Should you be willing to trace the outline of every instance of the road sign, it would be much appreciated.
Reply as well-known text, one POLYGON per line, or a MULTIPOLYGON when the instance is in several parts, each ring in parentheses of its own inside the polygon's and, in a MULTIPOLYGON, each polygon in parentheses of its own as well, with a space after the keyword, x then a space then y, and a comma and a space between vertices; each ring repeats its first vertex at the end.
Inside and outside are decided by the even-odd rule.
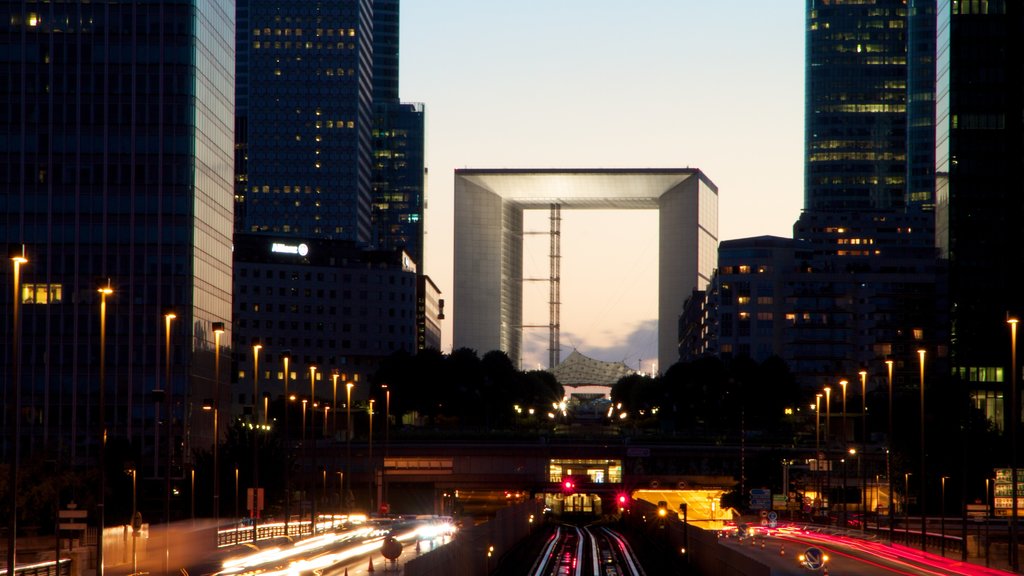
POLYGON ((58 510, 58 518, 65 519, 77 519, 86 518, 89 513, 85 510, 68 509, 70 510, 58 510))
POLYGON ((88 524, 84 523, 59 523, 57 527, 61 530, 86 530, 88 524))
POLYGON ((769 521, 776 521, 778 517, 776 512, 772 511, 767 514, 767 517, 769 521))
POLYGON ((819 570, 824 564, 824 555, 820 549, 813 547, 807 549, 803 555, 803 563, 806 568, 813 570, 819 570))

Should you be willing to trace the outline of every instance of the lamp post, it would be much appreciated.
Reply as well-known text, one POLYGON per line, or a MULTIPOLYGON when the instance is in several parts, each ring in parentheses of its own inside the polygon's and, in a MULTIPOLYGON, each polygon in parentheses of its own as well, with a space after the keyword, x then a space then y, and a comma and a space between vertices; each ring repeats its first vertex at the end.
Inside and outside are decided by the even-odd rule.
MULTIPOLYGON (((335 436, 337 432, 337 392, 338 380, 340 375, 335 369, 332 373, 332 389, 333 391, 332 404, 331 408, 334 414, 334 418, 333 421, 334 425, 331 431, 331 436, 335 436)), ((325 436, 327 434, 325 426, 325 436)))
MULTIPOLYGON (((842 407, 841 430, 841 437, 840 441, 844 450, 847 449, 847 390, 848 381, 844 379, 839 382, 842 392, 842 407)), ((847 459, 844 457, 842 464, 842 470, 843 474, 842 483, 843 487, 842 508, 842 518, 843 528, 846 528, 848 519, 847 506, 847 459)))
POLYGON ((1017 396, 1017 382, 1018 378, 1016 361, 1017 339, 1017 329, 1018 319, 1011 317, 1006 320, 1011 329, 1011 362, 1010 395, 1011 400, 1009 429, 1010 433, 1011 495, 1010 544, 1009 553, 1010 566, 1015 573, 1019 570, 1018 552, 1017 548, 1018 542, 1017 526, 1018 502, 1017 449, 1017 429, 1020 418, 1019 403, 1017 396))
POLYGON ((385 423, 385 431, 384 458, 382 462, 382 476, 381 474, 383 494, 382 506, 389 506, 388 491, 388 485, 386 477, 386 470, 387 460, 389 453, 389 439, 390 417, 390 390, 387 384, 382 384, 382 387, 385 391, 386 400, 385 423))
POLYGON ((220 500, 219 445, 219 402, 221 394, 220 387, 220 365, 221 337, 225 331, 225 322, 214 322, 211 327, 214 335, 215 355, 215 384, 213 406, 213 432, 214 444, 213 448, 214 482, 213 504, 215 517, 215 526, 219 526, 220 500))
POLYGON ((867 472, 866 467, 866 463, 863 458, 866 454, 867 442, 868 438, 866 428, 866 383, 867 371, 863 370, 858 372, 861 380, 862 396, 862 433, 861 452, 862 456, 858 461, 858 466, 861 470, 861 475, 862 521, 861 525, 862 531, 866 530, 867 515, 868 509, 868 501, 866 487, 867 472))
POLYGON ((941 545, 941 553, 944 558, 945 556, 945 484, 949 476, 943 476, 940 478, 941 488, 941 493, 940 512, 941 516, 940 521, 941 545))
POLYGON ((18 474, 20 451, 20 400, 21 396, 20 373, 20 325, 19 321, 20 301, 20 265, 29 263, 25 253, 24 245, 20 245, 20 250, 11 254, 13 270, 12 327, 12 384, 14 392, 10 409, 14 416, 10 420, 10 442, 13 446, 9 471, 9 479, 10 517, 8 521, 7 574, 14 574, 16 565, 16 549, 18 474))
POLYGON ((889 517, 889 540, 890 546, 892 546, 894 533, 894 488, 891 464, 893 441, 893 369, 894 361, 889 359, 885 361, 887 368, 888 394, 888 422, 887 441, 888 447, 886 453, 887 479, 889 490, 888 515, 889 517))
POLYGON ((166 413, 165 422, 166 437, 165 464, 165 523, 164 538, 165 544, 164 567, 165 575, 169 573, 169 553, 170 549, 169 540, 171 486, 170 482, 172 453, 172 428, 171 424, 172 412, 173 386, 171 380, 171 323, 176 317, 175 313, 168 312, 164 314, 165 326, 165 385, 166 394, 165 409, 166 413))
MULTIPOLYGON (((316 459, 315 413, 311 408, 316 404, 311 404, 310 425, 310 467, 309 494, 311 505, 311 531, 312 535, 316 535, 316 507, 315 484, 316 459)), ((316 366, 310 366, 310 402, 315 403, 315 390, 316 366)))
POLYGON ((346 510, 349 507, 348 496, 351 490, 351 447, 352 429, 351 406, 351 398, 352 390, 354 386, 354 381, 346 382, 346 467, 344 477, 348 489, 345 490, 344 497, 346 501, 346 510))
POLYGON ((100 295, 100 348, 98 405, 99 429, 99 465, 98 476, 99 490, 97 508, 98 523, 97 554, 97 576, 103 576, 104 572, 103 541, 103 533, 105 525, 105 494, 106 490, 105 473, 106 469, 105 460, 106 431, 105 422, 105 354, 106 328, 106 297, 114 293, 108 278, 106 285, 97 289, 100 295))
MULTIPOLYGON (((286 454, 290 457, 292 446, 290 438, 289 423, 289 392, 288 383, 290 375, 290 365, 291 354, 290 350, 284 350, 281 355, 284 371, 283 377, 284 379, 284 433, 285 443, 287 447, 286 454)), ((289 465, 285 472, 285 486, 284 519, 285 537, 289 536, 290 506, 291 489, 290 488, 291 468, 289 465)))
POLYGON ((258 422, 257 414, 258 410, 259 353, 262 348, 260 343, 256 342, 252 344, 253 356, 252 404, 250 426, 252 457, 252 498, 250 515, 253 521, 253 542, 257 541, 257 521, 260 509, 259 501, 258 451, 257 444, 258 422))
POLYGON ((905 520, 905 543, 909 545, 909 476, 913 474, 910 472, 904 472, 905 488, 904 499, 906 500, 904 508, 905 520))
POLYGON ((820 408, 822 393, 816 393, 815 402, 816 439, 815 450, 815 473, 816 495, 820 505, 823 501, 821 491, 821 473, 820 469, 821 465, 820 448, 820 408))
POLYGON ((917 352, 919 357, 920 393, 920 457, 921 461, 920 480, 920 496, 921 524, 922 528, 921 535, 921 547, 922 551, 926 551, 926 531, 927 513, 925 505, 926 497, 925 493, 926 477, 925 428, 925 357, 926 351, 920 348, 917 352))
MULTIPOLYGON (((830 446, 830 406, 831 386, 825 386, 824 389, 826 401, 826 410, 825 433, 824 437, 825 443, 825 452, 827 456, 826 460, 827 464, 825 488, 823 492, 831 491, 831 461, 830 457, 831 453, 830 446)), ((829 498, 829 507, 831 507, 831 502, 829 498)), ((823 504, 826 502, 823 497, 823 504)))
POLYGON ((369 425, 368 428, 368 466, 369 470, 368 487, 369 510, 372 515, 374 508, 374 499, 373 494, 375 475, 375 467, 373 459, 373 413, 374 399, 369 399, 368 406, 369 425))

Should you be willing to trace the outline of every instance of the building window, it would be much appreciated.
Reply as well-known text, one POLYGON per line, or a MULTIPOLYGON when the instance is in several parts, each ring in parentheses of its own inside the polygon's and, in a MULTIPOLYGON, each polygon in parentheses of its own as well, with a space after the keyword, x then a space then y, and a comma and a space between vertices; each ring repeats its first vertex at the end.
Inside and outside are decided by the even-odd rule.
POLYGON ((21 304, 58 304, 62 302, 62 284, 22 284, 21 304))

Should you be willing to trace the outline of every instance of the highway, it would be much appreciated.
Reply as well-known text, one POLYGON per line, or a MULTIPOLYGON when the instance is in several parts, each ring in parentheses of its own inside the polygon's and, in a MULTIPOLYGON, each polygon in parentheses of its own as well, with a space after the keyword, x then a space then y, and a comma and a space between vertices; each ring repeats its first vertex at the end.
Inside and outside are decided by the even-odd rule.
POLYGON ((217 569, 209 573, 201 570, 197 574, 216 576, 284 576, 349 574, 353 576, 370 573, 370 563, 375 565, 372 571, 385 570, 385 561, 396 567, 412 557, 449 542, 455 529, 448 519, 417 518, 391 521, 372 521, 300 540, 294 543, 277 541, 264 543, 260 546, 253 546, 251 551, 232 555, 224 559, 217 569), (393 562, 385 559, 385 555, 395 557, 393 562))
POLYGON ((733 548, 771 568, 773 576, 806 575, 815 571, 833 576, 847 575, 870 576, 912 575, 941 576, 1003 576, 1012 573, 947 558, 898 545, 892 547, 885 543, 794 527, 784 527, 777 530, 754 529, 753 535, 738 537, 736 532, 724 534, 719 541, 720 545, 733 548), (811 548, 821 551, 823 557, 818 568, 810 567, 801 563, 801 555, 811 548))

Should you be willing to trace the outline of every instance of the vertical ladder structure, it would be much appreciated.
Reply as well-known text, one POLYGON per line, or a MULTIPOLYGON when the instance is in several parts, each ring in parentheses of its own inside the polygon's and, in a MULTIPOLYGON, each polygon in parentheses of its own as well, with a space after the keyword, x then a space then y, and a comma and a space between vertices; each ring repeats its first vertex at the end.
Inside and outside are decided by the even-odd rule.
POLYGON ((550 240, 549 263, 550 267, 549 292, 549 369, 555 368, 560 360, 560 270, 561 254, 560 245, 561 223, 561 206, 557 204, 550 204, 550 240))

